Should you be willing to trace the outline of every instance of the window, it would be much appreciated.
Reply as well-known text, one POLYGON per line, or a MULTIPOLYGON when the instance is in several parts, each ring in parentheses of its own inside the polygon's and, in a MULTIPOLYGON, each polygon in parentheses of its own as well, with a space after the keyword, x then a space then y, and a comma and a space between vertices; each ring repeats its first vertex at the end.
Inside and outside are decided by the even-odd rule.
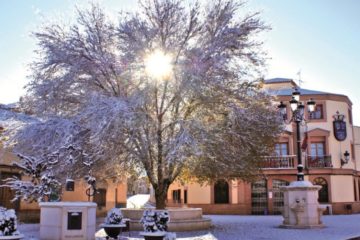
POLYGON ((331 158, 331 157, 325 155, 325 142, 312 142, 310 146, 311 146, 310 150, 310 154, 311 155, 307 156, 307 166, 311 168, 315 168, 332 167, 331 158))
POLYGON ((310 114, 310 119, 322 119, 324 118, 323 114, 324 116, 323 109, 323 105, 321 104, 317 104, 315 108, 315 111, 311 113, 310 114))
POLYGON ((354 178, 354 184, 353 182, 354 186, 354 200, 357 201, 358 201, 358 199, 356 187, 356 181, 354 178))
POLYGON ((288 115, 287 106, 283 108, 282 108, 280 112, 279 111, 280 116, 283 120, 287 120, 288 119, 288 115))
POLYGON ((181 203, 181 190, 179 189, 177 190, 173 190, 172 193, 173 202, 176 203, 181 203))
MULTIPOLYGON (((358 181, 358 186, 359 196, 360 198, 360 178, 358 181)), ((360 200, 360 199, 359 198, 359 200, 360 200)))
POLYGON ((288 152, 288 143, 276 143, 275 146, 275 155, 278 156, 284 156, 289 155, 288 152))
POLYGON ((354 159, 355 159, 355 153, 354 148, 354 144, 351 144, 350 155, 351 153, 351 158, 354 159))
POLYGON ((284 110, 283 115, 283 120, 287 120, 288 118, 287 106, 284 110))
POLYGON ((229 184, 224 180, 220 180, 216 182, 214 186, 214 199, 215 204, 224 204, 229 203, 229 184))
POLYGON ((320 185, 322 187, 319 191, 319 197, 318 201, 321 203, 327 203, 329 202, 328 193, 328 186, 327 182, 324 178, 320 177, 319 177, 315 179, 314 178, 313 184, 316 185, 320 185))
POLYGON ((349 123, 352 124, 352 113, 351 109, 348 109, 349 123))
POLYGON ((325 143, 323 142, 312 142, 311 144, 310 155, 314 157, 323 157, 325 154, 325 143))

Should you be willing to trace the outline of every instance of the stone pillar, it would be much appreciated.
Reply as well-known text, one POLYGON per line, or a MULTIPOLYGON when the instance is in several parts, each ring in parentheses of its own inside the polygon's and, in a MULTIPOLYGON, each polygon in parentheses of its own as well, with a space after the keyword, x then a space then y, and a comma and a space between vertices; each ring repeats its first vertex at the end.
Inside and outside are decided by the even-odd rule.
POLYGON ((284 194, 283 223, 280 227, 285 228, 319 228, 324 227, 321 220, 322 214, 324 210, 325 212, 325 207, 320 206, 318 202, 318 192, 321 188, 321 186, 314 186, 311 182, 307 181, 294 181, 288 186, 280 187, 284 194))

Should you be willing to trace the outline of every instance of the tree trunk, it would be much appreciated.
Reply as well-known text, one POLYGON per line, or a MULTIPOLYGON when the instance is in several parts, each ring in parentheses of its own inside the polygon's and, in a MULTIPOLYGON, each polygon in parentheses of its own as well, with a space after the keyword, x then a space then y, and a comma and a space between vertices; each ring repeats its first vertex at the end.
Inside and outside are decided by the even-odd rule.
POLYGON ((156 205, 156 209, 165 209, 166 205, 167 193, 169 186, 169 185, 165 183, 161 186, 154 188, 155 194, 156 205))

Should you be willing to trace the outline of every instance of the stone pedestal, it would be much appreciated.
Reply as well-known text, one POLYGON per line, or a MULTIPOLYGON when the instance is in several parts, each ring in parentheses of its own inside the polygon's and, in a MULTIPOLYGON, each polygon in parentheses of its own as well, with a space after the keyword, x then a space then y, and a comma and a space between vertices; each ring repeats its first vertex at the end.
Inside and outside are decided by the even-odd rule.
MULTIPOLYGON (((211 226, 211 220, 202 216, 202 208, 167 208, 170 216, 170 220, 168 224, 168 231, 172 232, 189 231, 208 230, 211 226)), ((130 229, 136 231, 143 230, 143 225, 139 222, 143 215, 144 209, 138 209, 122 208, 121 210, 124 217, 130 219, 130 229)))
POLYGON ((40 219, 40 239, 45 240, 64 240, 68 239, 77 240, 90 240, 95 239, 96 221, 96 203, 88 202, 39 202, 41 212, 40 219))
POLYGON ((325 208, 318 203, 318 192, 321 188, 321 186, 314 186, 311 182, 307 181, 296 181, 287 186, 281 188, 284 194, 284 204, 283 215, 284 219, 283 224, 279 227, 286 228, 320 228, 324 227, 321 220, 322 214, 325 208))

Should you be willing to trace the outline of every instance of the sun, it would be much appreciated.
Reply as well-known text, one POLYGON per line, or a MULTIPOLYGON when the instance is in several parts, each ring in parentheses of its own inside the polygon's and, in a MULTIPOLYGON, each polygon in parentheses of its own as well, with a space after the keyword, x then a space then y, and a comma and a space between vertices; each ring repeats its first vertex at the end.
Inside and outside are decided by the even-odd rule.
POLYGON ((146 56, 145 61, 145 70, 148 75, 155 78, 165 80, 163 79, 167 79, 170 75, 172 71, 172 60, 171 56, 166 54, 162 51, 161 50, 157 50, 153 52, 146 56))

